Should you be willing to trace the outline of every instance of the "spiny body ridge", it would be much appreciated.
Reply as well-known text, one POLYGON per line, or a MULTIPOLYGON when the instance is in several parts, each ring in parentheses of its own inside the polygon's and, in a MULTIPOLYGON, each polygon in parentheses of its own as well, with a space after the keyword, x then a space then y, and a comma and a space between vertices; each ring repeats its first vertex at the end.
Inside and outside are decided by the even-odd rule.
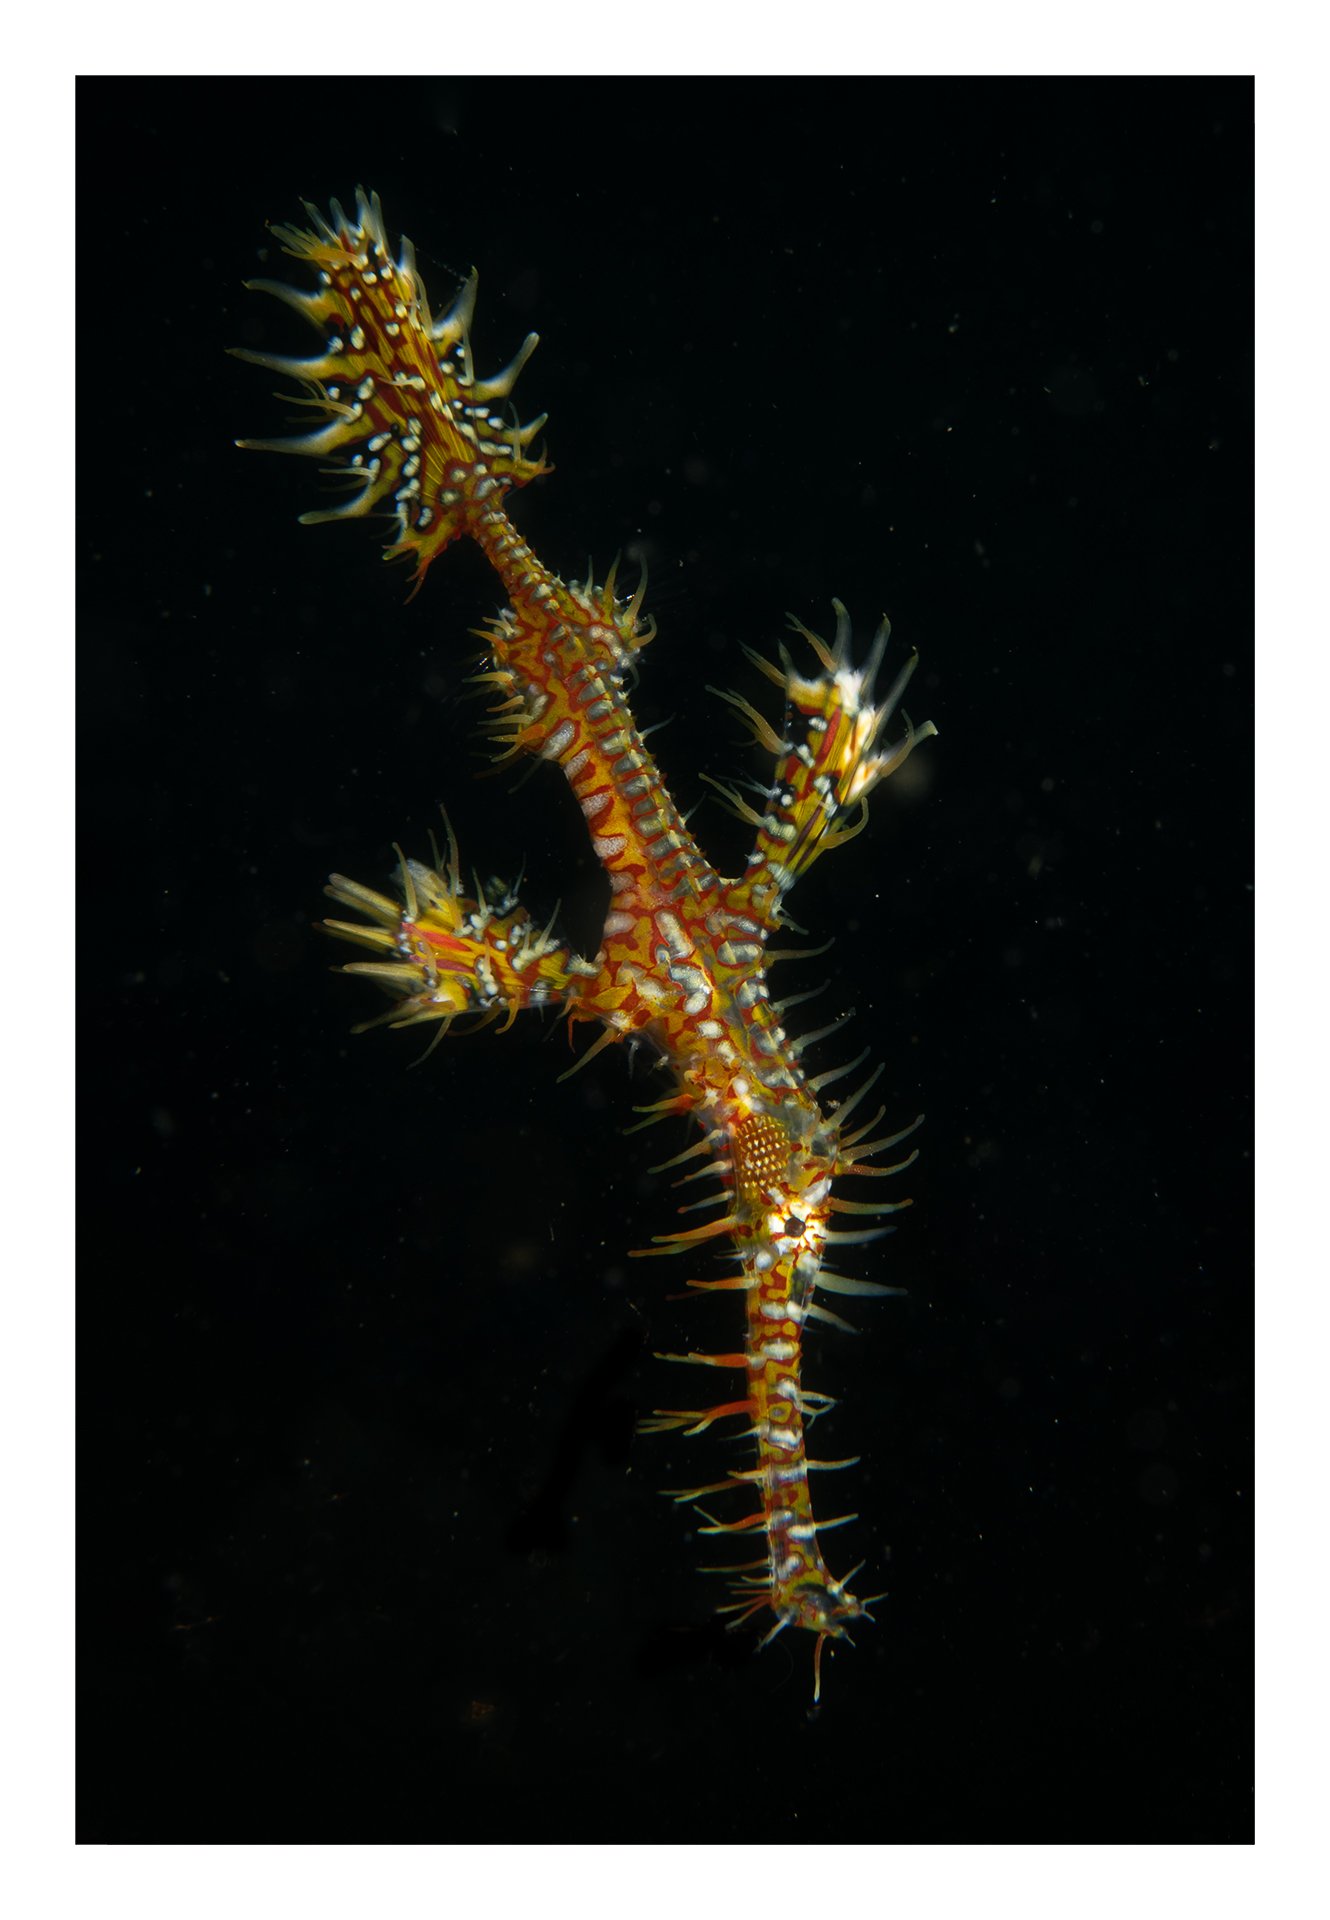
POLYGON ((634 660, 655 629, 641 614, 643 588, 619 598, 613 580, 569 585, 541 565, 507 517, 507 494, 551 469, 529 451, 545 417, 523 424, 504 406, 536 335, 497 377, 476 378, 469 335, 477 282, 474 272, 445 316, 433 319, 409 241, 392 257, 377 197, 358 192, 354 219, 334 201, 328 218, 309 207, 312 227, 273 229, 286 251, 318 276, 312 292, 256 281, 302 313, 323 335, 321 350, 304 361, 253 352, 240 357, 301 381, 318 423, 300 438, 238 443, 319 457, 352 491, 338 507, 301 516, 311 522, 388 510, 396 522, 388 556, 412 559, 417 581, 449 542, 471 538, 497 573, 508 602, 483 632, 489 658, 478 680, 494 697, 487 722, 501 759, 526 754, 558 764, 574 792, 611 891, 598 952, 585 958, 528 918, 512 890, 463 888, 455 842, 430 866, 401 858, 399 901, 335 875, 327 892, 363 921, 326 923, 376 956, 347 967, 388 989, 390 1024, 512 1021, 525 1006, 553 1007, 602 1029, 592 1050, 633 1035, 650 1042, 673 1070, 674 1089, 646 1117, 691 1117, 703 1136, 666 1166, 702 1158, 716 1189, 682 1211, 720 1208, 715 1216, 658 1237, 647 1253, 680 1254, 728 1239, 739 1271, 689 1287, 744 1295, 743 1347, 665 1357, 738 1375, 728 1396, 708 1406, 656 1409, 642 1428, 696 1434, 731 1419, 754 1440, 756 1466, 671 1495, 692 1504, 735 1491, 753 1506, 723 1520, 702 1509, 703 1534, 760 1536, 763 1558, 732 1568, 735 1622, 766 1612, 770 1638, 791 1624, 814 1632, 816 1687, 824 1642, 841 1638, 869 1606, 827 1569, 819 1536, 857 1516, 814 1519, 809 1472, 854 1464, 808 1457, 806 1432, 835 1402, 802 1384, 804 1333, 809 1321, 845 1325, 819 1298, 897 1291, 831 1271, 827 1257, 892 1229, 867 1223, 909 1203, 842 1198, 840 1179, 896 1174, 915 1157, 880 1164, 914 1129, 872 1138, 883 1111, 852 1126, 876 1073, 843 1098, 822 1098, 860 1062, 809 1078, 800 1056, 822 1034, 791 1040, 767 980, 786 893, 820 856, 862 830, 869 796, 934 729, 930 723, 886 736, 915 662, 909 658, 880 699, 876 685, 890 631, 884 621, 862 666, 853 664, 849 616, 838 602, 831 643, 792 623, 813 658, 805 669, 782 647, 780 664, 750 656, 785 696, 779 727, 738 694, 726 694, 775 763, 759 805, 722 790, 755 835, 743 875, 725 879, 705 859, 669 794, 628 705, 634 660))

